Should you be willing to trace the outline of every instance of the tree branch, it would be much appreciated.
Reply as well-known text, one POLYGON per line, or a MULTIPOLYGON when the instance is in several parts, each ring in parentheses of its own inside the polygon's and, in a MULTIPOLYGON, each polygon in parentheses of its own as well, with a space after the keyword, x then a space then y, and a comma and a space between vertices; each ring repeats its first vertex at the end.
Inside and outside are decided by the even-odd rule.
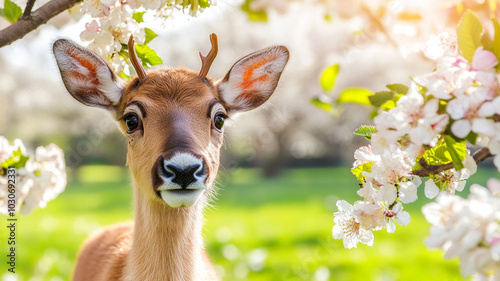
MULTIPOLYGON (((27 18, 24 17, 24 15, 16 22, 12 24, 4 29, 0 31, 0 48, 4 46, 8 45, 15 41, 24 37, 25 35, 39 27, 40 25, 44 24, 49 20, 60 13, 72 7, 82 0, 52 0, 35 11, 32 15, 27 18)), ((34 1, 28 0, 28 6, 32 1, 34 5, 34 1)), ((27 5, 25 13, 29 10, 27 5)))
POLYGON ((28 20, 31 16, 31 12, 35 2, 35 0, 28 0, 26 7, 22 16, 21 15, 21 19, 26 20, 28 20))
MULTIPOLYGON (((420 158, 419 162, 422 167, 421 169, 416 170, 411 173, 415 175, 422 177, 426 177, 432 174, 438 173, 443 171, 448 170, 454 167, 452 162, 442 165, 428 165, 424 158, 420 158)), ((492 155, 487 147, 485 147, 473 153, 473 158, 477 164, 492 156, 494 155, 492 155)))

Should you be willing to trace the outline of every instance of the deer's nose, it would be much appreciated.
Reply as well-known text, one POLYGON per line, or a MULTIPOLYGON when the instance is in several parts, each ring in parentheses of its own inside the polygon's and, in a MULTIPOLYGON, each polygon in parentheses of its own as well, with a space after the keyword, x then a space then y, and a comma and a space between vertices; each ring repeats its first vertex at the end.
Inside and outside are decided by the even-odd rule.
POLYGON ((166 177, 171 178, 171 182, 178 184, 182 189, 186 189, 190 184, 197 181, 197 177, 201 177, 203 174, 203 169, 202 164, 195 164, 187 166, 181 167, 177 165, 172 164, 168 164, 164 166, 164 172, 166 177))

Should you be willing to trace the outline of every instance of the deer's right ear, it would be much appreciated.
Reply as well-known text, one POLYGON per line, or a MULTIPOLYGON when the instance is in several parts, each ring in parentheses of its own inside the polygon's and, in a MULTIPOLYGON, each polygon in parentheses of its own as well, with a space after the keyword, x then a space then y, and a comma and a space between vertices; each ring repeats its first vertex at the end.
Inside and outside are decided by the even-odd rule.
POLYGON ((82 47, 71 41, 63 39, 59 39, 53 45, 53 51, 65 86, 69 93, 77 100, 85 105, 104 108, 110 110, 118 103, 122 95, 124 88, 123 84, 102 59, 92 52, 82 47))

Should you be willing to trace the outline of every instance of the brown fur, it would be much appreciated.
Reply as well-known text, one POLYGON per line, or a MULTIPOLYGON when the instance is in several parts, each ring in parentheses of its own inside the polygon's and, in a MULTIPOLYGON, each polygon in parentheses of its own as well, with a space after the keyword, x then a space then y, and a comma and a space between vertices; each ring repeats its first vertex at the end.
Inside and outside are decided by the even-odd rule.
MULTIPOLYGON (((209 175, 206 186, 212 186, 218 169, 220 147, 222 143, 222 136, 211 137, 210 120, 207 113, 210 102, 217 97, 213 84, 198 78, 196 73, 183 69, 162 69, 150 73, 144 82, 130 81, 120 102, 116 107, 116 119, 121 118, 125 108, 131 101, 140 101, 145 107, 147 115, 142 122, 144 128, 142 132, 135 132, 129 135, 129 145, 127 161, 133 176, 135 223, 114 225, 100 230, 85 242, 79 256, 73 277, 73 281, 124 280, 219 280, 203 248, 201 233, 202 221, 202 210, 208 199, 206 198, 191 207, 174 209, 165 204, 157 195, 152 185, 151 174, 152 168, 158 156, 164 153, 173 130, 181 130, 192 139, 192 149, 207 160, 209 175), (181 127, 177 126, 179 117, 183 122, 181 127)), ((120 122, 120 127, 126 136, 124 123, 120 122)), ((210 196, 211 189, 206 189, 206 197, 210 196)))

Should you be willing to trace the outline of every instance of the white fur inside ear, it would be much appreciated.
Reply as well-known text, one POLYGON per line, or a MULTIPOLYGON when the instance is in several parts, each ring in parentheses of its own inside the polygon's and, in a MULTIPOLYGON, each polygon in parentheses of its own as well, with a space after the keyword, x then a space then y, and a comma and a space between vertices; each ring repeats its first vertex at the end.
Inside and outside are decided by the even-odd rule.
POLYGON ((225 78, 220 81, 218 86, 220 95, 226 104, 234 110, 243 111, 252 109, 260 105, 270 97, 276 88, 279 78, 289 58, 289 52, 284 46, 274 46, 249 55, 243 58, 235 64, 225 78))
POLYGON ((123 83, 117 78, 104 61, 95 54, 87 50, 68 40, 61 39, 55 42, 53 49, 62 77, 67 89, 76 99, 85 104, 93 106, 108 107, 112 105, 116 105, 120 100, 124 87, 123 83))

